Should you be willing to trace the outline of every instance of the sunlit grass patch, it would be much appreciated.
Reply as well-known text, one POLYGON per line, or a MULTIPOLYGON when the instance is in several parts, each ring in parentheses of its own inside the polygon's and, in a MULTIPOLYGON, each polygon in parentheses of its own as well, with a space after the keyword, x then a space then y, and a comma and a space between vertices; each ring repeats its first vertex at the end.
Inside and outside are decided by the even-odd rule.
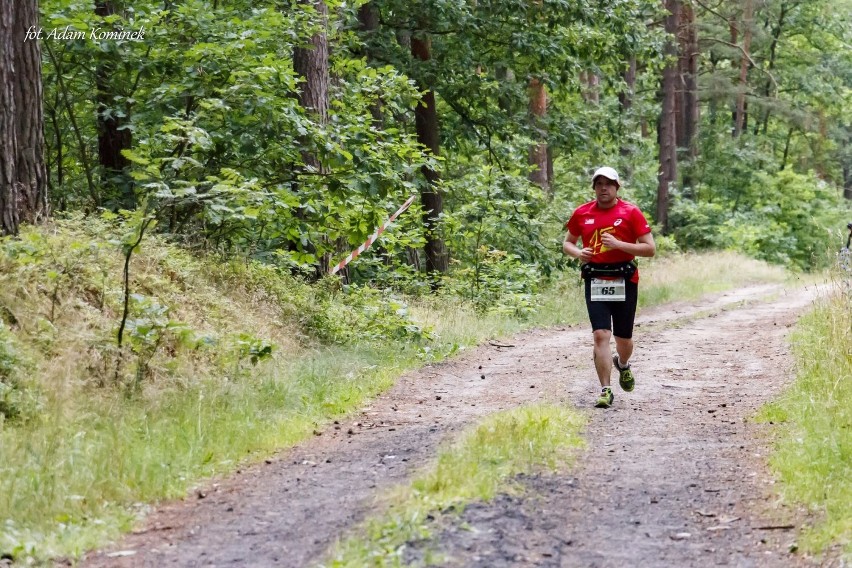
POLYGON ((792 340, 796 361, 796 381, 780 399, 764 407, 758 419, 782 424, 770 463, 783 482, 782 493, 786 500, 805 504, 817 514, 818 523, 803 530, 801 546, 806 552, 817 553, 834 544, 842 546, 847 556, 852 556, 852 307, 847 296, 839 292, 822 302, 811 313, 801 319, 792 340))
POLYGON ((755 283, 782 283, 790 280, 790 275, 783 267, 771 265, 733 252, 709 252, 680 254, 640 261, 640 306, 651 306, 673 301, 694 300, 705 294, 719 292, 755 283))
POLYGON ((557 468, 568 464, 572 450, 583 444, 579 432, 585 420, 581 415, 566 408, 548 404, 522 407, 492 415, 460 436, 455 442, 441 450, 434 465, 396 492, 386 515, 368 522, 362 535, 342 542, 332 556, 329 566, 399 566, 407 542, 429 538, 427 515, 438 517, 444 512, 460 513, 466 504, 476 501, 488 501, 501 491, 511 491, 513 477, 519 474, 557 468))

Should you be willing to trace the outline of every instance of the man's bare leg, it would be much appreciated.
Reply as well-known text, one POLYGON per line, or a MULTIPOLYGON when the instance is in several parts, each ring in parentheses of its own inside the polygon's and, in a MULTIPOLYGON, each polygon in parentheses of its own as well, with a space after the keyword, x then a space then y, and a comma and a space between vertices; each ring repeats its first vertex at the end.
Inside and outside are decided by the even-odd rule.
POLYGON ((616 351, 618 354, 620 363, 622 367, 629 365, 629 360, 633 352, 634 344, 632 339, 623 338, 615 336, 616 351))
POLYGON ((610 345, 611 331, 603 329, 593 331, 594 341, 594 362, 601 386, 606 387, 610 387, 610 377, 612 369, 612 353, 610 345))

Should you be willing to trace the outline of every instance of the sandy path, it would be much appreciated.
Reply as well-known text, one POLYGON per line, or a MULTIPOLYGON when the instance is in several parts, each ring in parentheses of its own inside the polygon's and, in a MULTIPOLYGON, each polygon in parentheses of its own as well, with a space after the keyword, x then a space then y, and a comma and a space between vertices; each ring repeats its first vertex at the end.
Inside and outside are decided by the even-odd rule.
POLYGON ((451 361, 408 374, 360 414, 264 464, 246 470, 180 502, 165 505, 149 517, 145 526, 110 550, 88 556, 85 566, 306 566, 321 560, 328 545, 375 510, 376 498, 434 457, 438 444, 485 414, 535 401, 566 401, 590 412, 589 446, 572 470, 563 476, 537 476, 525 479, 530 493, 523 498, 503 496, 491 504, 470 506, 463 518, 474 530, 435 527, 439 538, 432 543, 412 543, 409 558, 416 559, 426 547, 444 553, 451 564, 471 566, 688 566, 711 563, 739 566, 788 566, 806 561, 787 552, 787 545, 795 540, 795 530, 759 528, 801 522, 792 511, 779 511, 770 499, 771 481, 764 464, 766 440, 758 426, 743 421, 787 384, 789 363, 785 337, 789 327, 810 302, 814 291, 789 293, 777 286, 755 286, 698 302, 669 305, 640 313, 634 364, 638 388, 631 394, 616 391, 616 405, 606 411, 590 408, 598 390, 591 363, 590 333, 586 326, 525 333, 505 342, 515 347, 483 346, 451 361))

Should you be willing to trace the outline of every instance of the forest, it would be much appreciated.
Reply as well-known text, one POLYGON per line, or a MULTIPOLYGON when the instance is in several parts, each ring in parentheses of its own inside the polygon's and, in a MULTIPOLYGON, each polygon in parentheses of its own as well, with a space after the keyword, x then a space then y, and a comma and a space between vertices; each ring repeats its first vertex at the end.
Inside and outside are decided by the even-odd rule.
MULTIPOLYGON (((716 261, 705 283, 713 292, 714 279, 778 270, 806 277, 836 268, 852 208, 852 0, 460 0, 0 0, 0 430, 6 459, 28 464, 0 484, 0 519, 7 520, 0 551, 12 558, 75 557, 130 525, 132 504, 180 494, 190 481, 233 468, 233 457, 287 446, 389 387, 391 375, 518 329, 563 323, 579 264, 561 253, 566 222, 574 208, 594 198, 590 174, 600 166, 613 166, 623 179, 619 197, 638 205, 652 225, 659 256, 690 266, 716 261), (74 436, 88 422, 121 425, 143 445, 160 410, 198 425, 199 440, 187 441, 186 459, 144 488, 127 466, 116 488, 84 498, 100 481, 61 484, 49 474, 78 450, 108 462, 116 446, 75 446, 95 443, 74 436), (273 415, 247 429, 259 439, 227 450, 210 445, 201 432, 201 418, 217 421, 213 405, 248 415, 281 403, 303 405, 282 423, 273 415), (234 394, 264 367, 325 376, 322 383, 280 391, 265 382, 260 394, 234 394), (469 313, 479 330, 449 333, 439 321, 469 313), (28 476, 40 499, 30 512, 22 512, 20 480, 28 476), (366 386, 332 384, 342 365, 361 379, 375 370, 366 386), (372 245, 342 267, 342 261, 367 241, 372 245), (98 518, 112 518, 105 529, 92 524, 98 518), (202 411, 202 390, 212 408, 202 411)), ((236 420, 215 425, 222 430, 248 428, 236 420)), ((161 450, 175 451, 166 428, 161 450)), ((657 303, 675 299, 661 290, 657 303)))
POLYGON ((571 206, 588 196, 588 174, 601 164, 613 165, 627 181, 624 195, 647 212, 671 249, 732 248, 763 259, 806 269, 819 265, 840 238, 842 212, 852 197, 849 108, 850 54, 849 3, 792 1, 702 2, 342 2, 76 2, 7 3, 9 61, 4 62, 4 93, 3 233, 14 234, 20 222, 84 213, 137 211, 188 248, 255 259, 316 278, 358 245, 412 194, 420 199, 380 244, 342 273, 345 280, 415 290, 457 285, 477 296, 486 276, 529 284, 564 267, 554 240, 571 206), (12 166, 15 146, 45 149, 12 166), (111 39, 104 30, 123 30, 129 39, 111 39), (26 42, 26 34, 38 30, 43 39, 26 42))

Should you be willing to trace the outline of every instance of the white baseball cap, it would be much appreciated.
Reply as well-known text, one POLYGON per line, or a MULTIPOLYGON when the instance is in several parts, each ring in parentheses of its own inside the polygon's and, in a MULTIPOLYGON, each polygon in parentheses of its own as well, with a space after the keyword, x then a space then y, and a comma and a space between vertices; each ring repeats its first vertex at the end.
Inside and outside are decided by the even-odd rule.
POLYGON ((610 167, 600 167, 593 173, 592 180, 593 184, 597 177, 602 176, 610 180, 615 181, 620 187, 620 181, 619 176, 615 169, 610 167))

